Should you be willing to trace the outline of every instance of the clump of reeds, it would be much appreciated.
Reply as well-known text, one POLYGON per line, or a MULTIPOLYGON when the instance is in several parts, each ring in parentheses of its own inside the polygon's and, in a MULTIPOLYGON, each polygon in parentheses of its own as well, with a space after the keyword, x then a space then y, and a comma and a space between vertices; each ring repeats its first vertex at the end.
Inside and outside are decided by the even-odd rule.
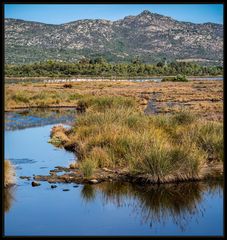
POLYGON ((15 184, 15 170, 13 166, 9 160, 5 160, 4 163, 4 187, 8 187, 15 184))
POLYGON ((57 125, 52 128, 50 136, 52 138, 49 141, 49 143, 51 143, 56 146, 60 147, 61 146, 69 141, 69 139, 65 133, 66 129, 61 125, 57 125))
POLYGON ((65 146, 74 146, 78 157, 80 169, 86 177, 92 176, 95 169, 100 167, 117 168, 126 168, 133 174, 146 174, 150 177, 160 182, 166 179, 172 180, 193 179, 197 178, 203 165, 209 163, 210 159, 217 162, 223 160, 223 127, 221 123, 214 123, 200 120, 189 112, 182 111, 173 115, 158 115, 148 116, 137 110, 136 105, 132 99, 128 99, 109 97, 94 97, 86 101, 88 109, 84 114, 78 115, 75 124, 71 130, 65 132, 69 141, 65 143, 65 146))

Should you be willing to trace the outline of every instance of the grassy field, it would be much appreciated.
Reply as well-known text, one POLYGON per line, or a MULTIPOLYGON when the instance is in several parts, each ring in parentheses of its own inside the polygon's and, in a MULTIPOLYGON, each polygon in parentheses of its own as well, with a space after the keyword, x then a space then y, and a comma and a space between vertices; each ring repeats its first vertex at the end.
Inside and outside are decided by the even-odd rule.
POLYGON ((84 82, 76 82, 71 84, 71 88, 62 83, 50 84, 37 83, 35 84, 30 83, 5 85, 5 110, 12 110, 16 108, 38 107, 63 106, 75 107, 80 100, 94 96, 115 96, 130 97, 135 99, 141 109, 145 109, 150 98, 153 99, 156 106, 157 113, 179 112, 183 109, 194 113, 206 119, 223 121, 223 81, 200 81, 178 82, 114 82, 108 81, 98 82, 100 81, 88 82, 84 82))

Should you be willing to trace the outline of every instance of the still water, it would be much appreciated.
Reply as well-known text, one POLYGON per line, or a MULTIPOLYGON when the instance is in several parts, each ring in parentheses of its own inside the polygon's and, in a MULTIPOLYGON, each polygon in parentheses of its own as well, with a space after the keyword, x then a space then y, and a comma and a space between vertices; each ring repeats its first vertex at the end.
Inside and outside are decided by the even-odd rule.
POLYGON ((5 131, 5 158, 10 159, 15 166, 17 177, 17 185, 4 192, 4 206, 5 210, 4 231, 6 236, 99 236, 103 235, 126 236, 152 236, 156 235, 162 236, 166 235, 170 236, 185 235, 219 236, 223 235, 223 182, 170 184, 158 186, 157 185, 144 187, 125 183, 105 183, 94 185, 56 184, 57 188, 52 189, 50 184, 42 181, 40 187, 31 187, 31 180, 20 179, 19 176, 30 176, 47 173, 56 166, 67 166, 77 157, 72 153, 54 147, 48 143, 50 131, 53 125, 57 123, 69 123, 75 115, 71 112, 64 111, 62 118, 55 112, 50 110, 44 114, 39 112, 26 113, 7 113, 5 131), (16 124, 11 126, 10 116, 13 116, 13 121, 19 123, 17 128, 16 124), (46 122, 46 117, 54 116, 46 122), (70 191, 62 191, 66 188, 70 191))
MULTIPOLYGON (((47 80, 39 79, 34 79, 30 78, 26 79, 16 79, 8 78, 10 79, 5 79, 5 83, 8 84, 15 84, 19 82, 24 83, 60 83, 71 82, 90 81, 101 81, 105 80, 116 81, 122 82, 120 81, 139 82, 161 82, 161 81, 163 78, 163 76, 158 76, 160 77, 141 77, 135 78, 137 77, 126 79, 116 79, 112 78, 112 79, 105 78, 103 79, 99 77, 100 78, 81 78, 83 79, 77 78, 57 79, 45 79, 47 80)), ((190 80, 208 80, 215 81, 213 80, 223 81, 223 77, 221 76, 216 76, 218 77, 213 76, 210 77, 186 77, 190 80)))

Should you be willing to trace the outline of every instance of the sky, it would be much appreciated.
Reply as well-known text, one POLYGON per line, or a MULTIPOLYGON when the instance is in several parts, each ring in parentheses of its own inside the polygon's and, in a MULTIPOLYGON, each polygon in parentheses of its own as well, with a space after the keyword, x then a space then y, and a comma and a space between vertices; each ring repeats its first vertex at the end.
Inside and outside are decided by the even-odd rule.
POLYGON ((223 24, 223 4, 5 4, 5 18, 13 18, 46 23, 51 24, 60 24, 78 20, 81 19, 98 19, 117 20, 129 15, 137 15, 144 10, 148 10, 152 12, 171 17, 177 20, 198 23, 210 22, 223 24))

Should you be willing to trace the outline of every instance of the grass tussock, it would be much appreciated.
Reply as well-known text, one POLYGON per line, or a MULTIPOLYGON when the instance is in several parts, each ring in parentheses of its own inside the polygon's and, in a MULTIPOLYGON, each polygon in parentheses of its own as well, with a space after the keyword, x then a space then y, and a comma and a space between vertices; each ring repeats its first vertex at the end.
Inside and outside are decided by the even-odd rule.
POLYGON ((51 138, 49 142, 53 144, 54 145, 59 147, 63 145, 69 141, 69 139, 66 134, 65 131, 66 133, 66 131, 62 125, 57 125, 52 128, 50 136, 51 138))
POLYGON ((94 97, 86 101, 88 110, 84 114, 78 115, 75 124, 71 130, 66 132, 62 130, 69 140, 65 145, 70 144, 74 146, 78 156, 79 162, 79 166, 85 176, 90 178, 96 168, 104 167, 126 169, 133 174, 146 174, 150 177, 162 181, 161 179, 190 179, 195 178, 199 175, 201 167, 211 161, 219 162, 223 160, 223 127, 221 123, 208 122, 200 119, 188 112, 182 111, 172 115, 158 115, 148 116, 138 110, 135 103, 132 99, 128 99, 109 97, 94 97))
POLYGON ((93 111, 104 111, 111 108, 112 109, 116 108, 119 106, 127 108, 129 107, 133 107, 136 105, 136 101, 135 100, 131 98, 127 98, 120 96, 96 96, 85 96, 85 97, 79 100, 78 102, 78 106, 81 107, 81 106, 85 108, 86 109, 88 108, 93 111))
POLYGON ((15 170, 13 166, 9 160, 5 160, 4 163, 4 187, 8 187, 14 184, 15 184, 15 170))
POLYGON ((87 158, 83 160, 80 165, 80 168, 85 178, 86 177, 91 177, 96 167, 96 162, 89 158, 87 158))

